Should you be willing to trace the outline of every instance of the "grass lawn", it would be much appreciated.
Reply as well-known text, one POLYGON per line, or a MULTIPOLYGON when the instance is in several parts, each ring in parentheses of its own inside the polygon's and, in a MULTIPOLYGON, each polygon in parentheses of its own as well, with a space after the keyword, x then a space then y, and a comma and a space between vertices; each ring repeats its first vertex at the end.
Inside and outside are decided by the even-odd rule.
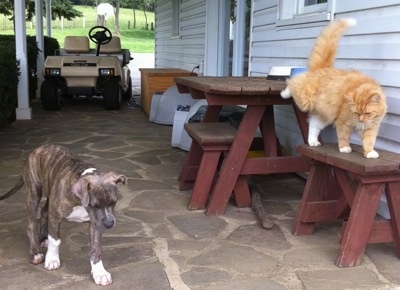
MULTIPOLYGON (((152 22, 154 25, 154 12, 146 12, 147 16, 148 30, 145 29, 145 19, 144 12, 140 10, 136 10, 136 28, 133 30, 133 10, 131 9, 121 8, 119 25, 121 34, 120 36, 123 48, 127 48, 132 52, 154 52, 154 31, 150 29, 152 22)), ((96 9, 94 9, 90 6, 74 6, 74 8, 80 11, 84 14, 84 17, 74 19, 73 21, 62 21, 58 19, 52 21, 52 37, 57 39, 61 47, 63 47, 64 37, 68 35, 88 35, 90 28, 97 25, 97 16, 96 9)), ((3 15, 0 15, 0 34, 14 34, 12 23, 8 18, 3 15)), ((115 31, 115 16, 110 16, 106 22, 106 27, 110 29, 113 34, 115 31)), ((26 30, 28 35, 36 35, 36 29, 34 23, 27 22, 26 30)), ((43 20, 43 25, 46 26, 46 19, 43 20)), ((44 26, 44 34, 47 35, 47 31, 44 26)), ((92 42, 91 45, 94 49, 95 46, 92 42)))

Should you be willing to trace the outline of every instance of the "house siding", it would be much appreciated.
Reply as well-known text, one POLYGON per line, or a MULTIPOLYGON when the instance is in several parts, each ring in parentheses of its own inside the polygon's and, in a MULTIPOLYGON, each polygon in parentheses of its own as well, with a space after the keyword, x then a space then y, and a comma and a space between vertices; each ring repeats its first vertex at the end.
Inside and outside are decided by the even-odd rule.
MULTIPOLYGON (((349 17, 357 19, 358 24, 347 31, 345 36, 341 40, 335 66, 344 69, 355 69, 376 79, 383 87, 387 96, 388 108, 388 113, 381 126, 380 132, 375 147, 395 152, 400 153, 400 138, 398 133, 400 129, 400 42, 399 25, 400 4, 395 0, 373 1, 357 1, 336 1, 334 9, 334 18, 349 17)), ((292 28, 277 29, 278 0, 253 0, 252 17, 249 72, 249 76, 266 76, 271 66, 306 66, 307 58, 316 38, 328 21, 316 23, 307 27, 299 25, 296 29, 292 28)), ((296 144, 302 143, 301 135, 296 123, 293 111, 285 106, 277 106, 275 110, 277 125, 277 133, 282 145, 293 150, 296 144)), ((336 142, 336 134, 331 127, 323 131, 323 139, 329 142, 336 142)), ((359 138, 355 133, 352 139, 352 143, 361 143, 359 138)))
POLYGON ((199 65, 204 58, 205 44, 206 1, 180 0, 179 21, 179 37, 171 37, 172 29, 172 0, 157 0, 155 8, 155 68, 179 68, 191 71, 195 67, 199 65))

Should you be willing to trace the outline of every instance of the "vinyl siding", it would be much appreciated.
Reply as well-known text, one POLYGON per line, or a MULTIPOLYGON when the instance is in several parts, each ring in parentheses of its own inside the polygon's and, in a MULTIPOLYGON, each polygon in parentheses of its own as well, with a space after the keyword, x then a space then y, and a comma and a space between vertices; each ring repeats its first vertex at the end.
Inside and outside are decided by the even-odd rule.
POLYGON ((205 24, 206 2, 193 0, 180 0, 179 33, 179 37, 171 37, 172 11, 172 0, 157 0, 155 10, 155 67, 160 68, 166 67, 171 68, 179 68, 191 71, 195 66, 199 65, 204 58, 205 46, 205 24))

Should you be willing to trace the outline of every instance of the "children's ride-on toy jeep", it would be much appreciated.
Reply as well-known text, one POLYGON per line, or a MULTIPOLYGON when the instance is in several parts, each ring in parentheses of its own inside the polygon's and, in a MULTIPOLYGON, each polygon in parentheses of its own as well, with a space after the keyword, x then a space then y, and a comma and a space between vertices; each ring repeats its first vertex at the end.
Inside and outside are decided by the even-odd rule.
POLYGON ((130 60, 130 53, 128 49, 121 49, 120 38, 112 35, 108 28, 101 26, 95 26, 89 32, 89 37, 83 36, 65 36, 64 48, 58 50, 55 56, 50 56, 46 58, 44 66, 44 80, 41 86, 41 101, 44 109, 52 111, 61 109, 61 105, 63 97, 83 98, 102 98, 106 110, 118 110, 122 99, 130 99, 132 94, 132 85, 128 64, 130 60), (89 44, 89 38, 96 44, 96 49, 90 49, 89 44))

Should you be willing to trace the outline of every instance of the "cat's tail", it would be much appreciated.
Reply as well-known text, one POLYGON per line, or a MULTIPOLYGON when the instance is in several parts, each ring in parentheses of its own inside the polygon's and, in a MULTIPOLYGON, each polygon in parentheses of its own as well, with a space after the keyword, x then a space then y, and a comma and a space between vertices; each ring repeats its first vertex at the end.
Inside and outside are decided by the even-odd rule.
POLYGON ((356 20, 351 18, 337 19, 325 28, 317 39, 309 57, 308 68, 309 71, 313 71, 318 69, 325 68, 333 67, 335 59, 338 43, 340 39, 344 32, 347 28, 356 24, 356 20))

